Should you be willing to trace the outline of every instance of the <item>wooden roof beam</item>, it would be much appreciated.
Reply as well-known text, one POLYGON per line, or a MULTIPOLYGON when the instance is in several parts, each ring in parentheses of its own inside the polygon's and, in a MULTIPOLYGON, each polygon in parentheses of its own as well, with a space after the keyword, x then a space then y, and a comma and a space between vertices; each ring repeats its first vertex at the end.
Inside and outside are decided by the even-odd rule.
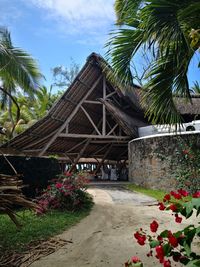
POLYGON ((132 138, 129 136, 120 136, 106 135, 102 135, 86 134, 71 134, 73 133, 68 134, 64 133, 60 133, 57 137, 68 138, 87 138, 102 139, 106 139, 123 140, 129 140, 132 138))

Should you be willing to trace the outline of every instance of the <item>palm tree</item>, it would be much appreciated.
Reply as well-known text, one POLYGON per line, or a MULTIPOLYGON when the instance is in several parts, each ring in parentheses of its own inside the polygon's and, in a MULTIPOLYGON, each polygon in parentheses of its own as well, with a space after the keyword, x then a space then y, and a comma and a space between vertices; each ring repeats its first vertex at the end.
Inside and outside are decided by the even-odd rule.
POLYGON ((195 81, 193 84, 192 88, 191 86, 191 91, 193 94, 200 95, 200 85, 198 81, 195 81))
MULTIPOLYGON (((12 132, 14 131, 15 123, 12 114, 11 108, 14 102, 16 106, 16 104, 14 100, 16 91, 20 88, 28 95, 32 97, 37 88, 39 84, 39 81, 42 76, 38 69, 37 65, 33 58, 27 53, 21 49, 13 46, 10 34, 6 28, 0 28, 0 79, 2 84, 1 97, 2 108, 4 108, 7 103, 8 107, 8 111, 13 128, 12 132), (11 94, 12 98, 9 96, 11 94)), ((20 118, 18 113, 17 120, 20 118)))
POLYGON ((137 52, 142 48, 153 56, 153 60, 149 66, 149 70, 146 76, 147 82, 144 86, 142 104, 145 105, 146 114, 153 123, 176 123, 182 120, 176 109, 174 102, 174 96, 177 95, 190 99, 190 92, 187 74, 189 65, 195 54, 199 53, 200 41, 200 2, 197 0, 176 0, 172 1, 164 0, 151 0, 147 1, 137 0, 115 0, 115 9, 117 17, 117 24, 118 28, 112 33, 113 35, 107 44, 109 48, 107 55, 111 60, 111 64, 114 70, 114 74, 119 77, 122 83, 126 85, 133 83, 131 66, 132 61, 137 52))

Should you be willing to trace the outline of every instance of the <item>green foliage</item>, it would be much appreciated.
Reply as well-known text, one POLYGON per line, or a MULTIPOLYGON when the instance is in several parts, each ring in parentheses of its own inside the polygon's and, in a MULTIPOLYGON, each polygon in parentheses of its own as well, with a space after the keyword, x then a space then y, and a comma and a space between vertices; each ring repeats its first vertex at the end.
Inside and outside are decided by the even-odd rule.
POLYGON ((21 88, 28 95, 29 95, 31 98, 39 85, 40 80, 42 76, 34 59, 27 53, 21 49, 13 46, 10 34, 6 28, 1 28, 0 31, 0 78, 2 83, 2 87, 0 93, 0 99, 2 108, 8 107, 8 112, 12 128, 10 132, 11 137, 15 127, 15 126, 19 118, 20 110, 14 96, 17 91, 21 88), (13 116, 12 111, 11 111, 13 104, 18 108, 16 115, 17 119, 15 123, 13 116))
POLYGON ((146 111, 146 114, 153 123, 181 123, 181 117, 177 111, 174 101, 174 95, 182 96, 190 99, 190 93, 188 81, 188 67, 195 53, 199 53, 200 41, 199 35, 200 31, 199 27, 200 23, 200 2, 193 0, 162 1, 158 0, 145 1, 141 0, 138 1, 126 0, 119 1, 115 0, 115 9, 117 17, 117 24, 118 28, 112 33, 110 40, 107 44, 108 50, 107 54, 108 60, 111 58, 111 65, 117 78, 120 79, 125 86, 129 84, 133 85, 133 75, 132 62, 139 53, 141 49, 152 55, 151 61, 149 64, 149 70, 145 78, 147 82, 142 91, 142 104, 146 111))
POLYGON ((13 251, 21 251, 25 250, 28 244, 32 241, 46 239, 53 236, 61 233, 73 225, 77 223, 83 218, 88 215, 90 209, 80 212, 72 212, 74 213, 57 211, 57 210, 50 211, 41 217, 36 216, 34 213, 28 210, 20 211, 17 212, 18 219, 23 226, 19 231, 16 227, 10 220, 7 215, 0 215, 0 255, 6 251, 12 252, 13 251))
POLYGON ((137 192, 142 193, 149 196, 154 198, 159 201, 162 201, 163 198, 166 193, 166 192, 162 190, 158 190, 147 188, 142 187, 137 185, 131 184, 130 185, 126 185, 126 188, 134 192, 134 191, 137 192))

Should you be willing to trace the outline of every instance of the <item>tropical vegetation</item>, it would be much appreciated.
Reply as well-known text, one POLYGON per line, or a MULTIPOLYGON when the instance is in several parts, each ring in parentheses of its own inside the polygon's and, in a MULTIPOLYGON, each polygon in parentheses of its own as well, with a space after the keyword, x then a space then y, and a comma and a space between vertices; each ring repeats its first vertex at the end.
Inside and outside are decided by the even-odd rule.
POLYGON ((36 61, 26 52, 19 48, 14 46, 12 42, 11 36, 9 32, 6 28, 0 28, 0 80, 1 82, 0 93, 1 108, 3 109, 7 104, 7 109, 10 122, 12 126, 11 135, 14 130, 16 123, 20 117, 20 109, 18 103, 15 98, 15 93, 21 90, 28 96, 32 98, 34 93, 37 89, 39 85, 42 76, 38 68, 36 61), (11 110, 13 105, 15 105, 17 110, 16 117, 16 121, 14 120, 13 115, 11 110))
MULTIPOLYGON (((200 41, 200 2, 195 0, 177 0, 173 1, 163 0, 115 0, 115 10, 117 18, 116 24, 117 29, 113 31, 109 42, 107 43, 108 51, 107 55, 114 70, 115 76, 120 78, 121 82, 126 85, 133 85, 132 63, 140 51, 144 50, 146 54, 149 54, 151 59, 145 78, 145 82, 142 92, 142 103, 145 107, 148 118, 154 123, 176 123, 181 121, 181 117, 176 108, 174 101, 174 96, 181 96, 187 99, 191 99, 191 93, 188 80, 188 69, 193 58, 199 55, 200 41)), ((197 59, 198 63, 192 67, 200 68, 200 63, 197 59)))

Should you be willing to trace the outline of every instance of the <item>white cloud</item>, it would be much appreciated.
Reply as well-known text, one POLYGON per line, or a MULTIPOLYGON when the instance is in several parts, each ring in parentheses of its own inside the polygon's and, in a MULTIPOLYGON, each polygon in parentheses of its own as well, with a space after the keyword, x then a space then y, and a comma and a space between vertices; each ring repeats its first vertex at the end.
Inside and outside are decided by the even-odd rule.
POLYGON ((115 19, 113 4, 114 6, 114 0, 30 0, 29 2, 38 8, 42 9, 46 11, 46 19, 54 19, 61 30, 69 34, 87 34, 91 35, 102 32, 111 25, 114 24, 114 17, 115 19))

